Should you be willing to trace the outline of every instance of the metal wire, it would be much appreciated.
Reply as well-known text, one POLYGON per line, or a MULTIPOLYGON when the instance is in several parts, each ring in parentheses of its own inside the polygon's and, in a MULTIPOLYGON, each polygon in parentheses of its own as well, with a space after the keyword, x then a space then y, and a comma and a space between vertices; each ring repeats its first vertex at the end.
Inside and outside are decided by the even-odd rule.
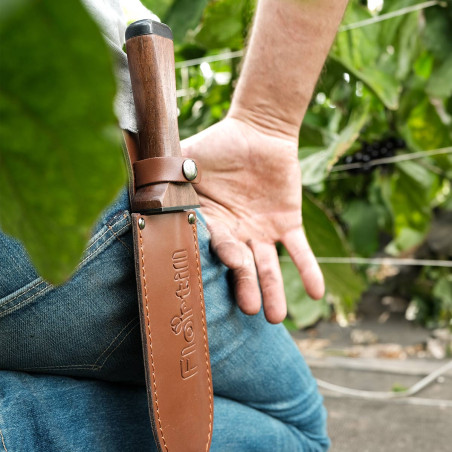
MULTIPOLYGON (((341 386, 317 379, 318 387, 349 396, 374 400, 382 400, 406 398, 416 394, 429 385, 439 377, 444 374, 452 368, 452 361, 449 362, 440 367, 428 375, 406 390, 398 392, 380 391, 372 391, 360 390, 341 386)), ((452 405, 452 401, 445 401, 450 403, 452 405)))
POLYGON ((340 26, 338 31, 342 32, 359 28, 367 26, 383 21, 397 17, 405 15, 410 13, 428 8, 434 6, 440 6, 444 7, 447 6, 447 2, 443 1, 426 1, 428 2, 421 3, 403 8, 395 11, 373 17, 368 19, 353 23, 340 26))
POLYGON ((452 147, 445 147, 436 149, 411 153, 406 153, 390 157, 372 160, 366 163, 354 163, 339 165, 333 167, 330 172, 336 172, 345 171, 353 169, 357 169, 365 167, 367 168, 373 166, 393 163, 403 161, 413 160, 437 155, 446 154, 452 154, 452 147))
POLYGON ((214 55, 178 62, 175 63, 175 68, 180 69, 186 67, 194 66, 199 65, 205 62, 209 63, 219 61, 242 57, 244 53, 243 49, 238 51, 226 52, 220 54, 214 55))
MULTIPOLYGON (((349 257, 337 257, 334 256, 330 257, 316 257, 317 262, 321 264, 347 264, 370 265, 382 265, 405 266, 422 266, 441 267, 452 268, 452 261, 447 260, 427 259, 397 258, 371 258, 349 257)), ((288 262, 292 263, 292 259, 288 256, 280 256, 279 258, 280 262, 288 263, 288 262)))
MULTIPOLYGON (((377 400, 383 402, 394 404, 412 405, 417 406, 422 406, 442 408, 452 408, 452 400, 436 399, 425 398, 417 397, 405 397, 407 398, 385 399, 372 399, 373 401, 377 400)), ((339 398, 350 397, 350 395, 339 393, 330 392, 329 394, 324 394, 325 397, 332 398, 339 398)), ((360 397, 366 399, 366 397, 360 397)))
MULTIPOLYGON (((444 7, 447 6, 447 1, 432 0, 407 7, 388 13, 384 14, 368 19, 345 25, 339 27, 338 32, 342 32, 371 25, 380 22, 411 13, 420 10, 426 9, 433 6, 440 6, 444 7)), ((175 64, 175 69, 199 65, 204 62, 208 63, 242 57, 244 53, 243 49, 238 51, 226 52, 209 56, 177 62, 175 64)))
MULTIPOLYGON (((317 257, 318 263, 339 264, 393 265, 402 266, 421 266, 444 267, 452 267, 452 262, 441 260, 409 259, 385 258, 327 257, 317 257)), ((373 160, 367 163, 354 163, 334 166, 330 172, 339 172, 366 167, 393 163, 402 161, 413 160, 438 155, 452 153, 452 147, 446 147, 437 149, 412 153, 406 153, 395 156, 373 160)), ((428 1, 413 6, 402 8, 398 10, 369 19, 342 26, 338 30, 342 32, 362 27, 408 14, 412 12, 428 8, 436 5, 445 6, 447 3, 443 1, 428 1)), ((239 51, 229 52, 178 62, 175 63, 175 69, 181 69, 206 63, 227 60, 244 56, 244 50, 239 51)), ((193 89, 189 90, 178 90, 178 97, 186 96, 188 94, 193 94, 193 89)), ((281 256, 280 262, 292 262, 289 257, 281 256)))

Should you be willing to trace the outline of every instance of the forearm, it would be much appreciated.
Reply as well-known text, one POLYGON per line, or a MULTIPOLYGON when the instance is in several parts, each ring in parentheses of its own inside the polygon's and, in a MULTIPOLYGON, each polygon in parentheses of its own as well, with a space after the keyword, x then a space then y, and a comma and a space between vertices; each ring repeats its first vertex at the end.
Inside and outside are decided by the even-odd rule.
POLYGON ((347 0, 259 0, 252 32, 240 77, 234 95, 229 116, 243 120, 278 136, 296 140, 303 116, 307 108, 319 75, 341 20, 347 0))

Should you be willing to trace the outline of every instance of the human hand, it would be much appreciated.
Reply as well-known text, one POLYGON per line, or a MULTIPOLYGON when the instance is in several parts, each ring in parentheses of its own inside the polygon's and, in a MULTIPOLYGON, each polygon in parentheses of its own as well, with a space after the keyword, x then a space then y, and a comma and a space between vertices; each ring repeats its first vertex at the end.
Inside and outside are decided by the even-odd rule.
POLYGON ((261 288, 265 316, 270 323, 278 323, 284 320, 287 311, 282 276, 275 244, 282 241, 298 269, 307 293, 314 299, 322 298, 324 291, 323 276, 302 229, 301 204, 301 179, 296 140, 274 135, 237 118, 228 117, 222 121, 181 143, 183 155, 197 160, 202 170, 202 182, 195 187, 199 195, 203 214, 212 237, 212 247, 224 264, 232 270, 237 302, 242 311, 247 314, 255 314, 260 311, 261 297, 258 280, 261 288))

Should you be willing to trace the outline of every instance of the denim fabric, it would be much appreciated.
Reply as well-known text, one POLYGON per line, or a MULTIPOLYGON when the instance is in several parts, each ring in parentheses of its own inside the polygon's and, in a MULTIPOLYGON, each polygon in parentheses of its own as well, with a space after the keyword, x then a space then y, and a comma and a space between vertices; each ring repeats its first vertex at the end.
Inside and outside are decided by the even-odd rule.
MULTIPOLYGON (((39 278, 19 242, 0 234, 0 452, 152 451, 156 450, 149 425, 140 338, 128 197, 125 190, 113 206, 106 211, 97 225, 79 268, 69 282, 56 288, 39 278)), ((262 312, 255 316, 244 316, 235 304, 227 270, 209 250, 209 235, 200 214, 198 224, 215 401, 214 428, 211 451, 284 451, 324 451, 330 446, 326 431, 326 414, 314 380, 307 366, 284 327, 267 324, 262 312)))

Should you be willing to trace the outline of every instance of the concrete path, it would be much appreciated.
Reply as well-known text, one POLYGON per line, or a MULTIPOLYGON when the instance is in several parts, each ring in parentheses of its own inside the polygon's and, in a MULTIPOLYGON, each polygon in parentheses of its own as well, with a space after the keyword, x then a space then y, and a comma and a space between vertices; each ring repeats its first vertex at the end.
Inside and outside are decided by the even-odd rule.
MULTIPOLYGON (((439 354, 437 344, 438 340, 434 338, 432 332, 408 322, 401 312, 386 312, 376 303, 367 303, 367 312, 362 313, 355 325, 343 328, 332 322, 322 322, 310 330, 292 333, 311 368, 315 377, 323 381, 344 387, 361 390, 393 392, 411 387, 428 374, 448 362, 447 353, 439 354), (435 359, 438 353, 443 359, 435 359)), ((413 397, 400 399, 380 400, 353 397, 342 393, 321 388, 329 414, 329 431, 332 441, 331 452, 452 452, 452 369, 413 397)))
MULTIPOLYGON (((329 431, 332 441, 331 452, 448 452, 452 451, 452 372, 449 373, 412 398, 392 400, 372 400, 360 399, 321 389, 329 414, 329 431), (449 401, 446 406, 444 401, 449 401)), ((378 371, 374 369, 370 371, 338 367, 337 361, 332 367, 317 362, 310 364, 314 375, 321 380, 351 388, 373 391, 390 391, 395 387, 409 387, 421 379, 421 375, 409 375, 385 371, 378 371)), ((361 367, 365 368, 368 362, 364 361, 361 367)), ((434 363, 436 367, 443 363, 434 363)))

